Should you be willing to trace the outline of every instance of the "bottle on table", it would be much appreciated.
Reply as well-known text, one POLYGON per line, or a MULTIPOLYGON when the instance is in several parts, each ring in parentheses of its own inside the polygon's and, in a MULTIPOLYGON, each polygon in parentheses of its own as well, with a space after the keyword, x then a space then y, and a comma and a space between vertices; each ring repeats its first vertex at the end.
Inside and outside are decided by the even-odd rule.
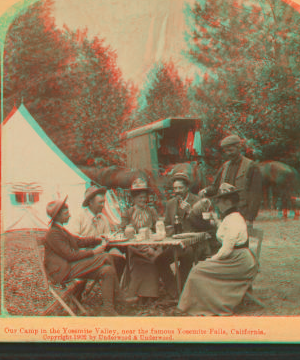
POLYGON ((166 231, 165 227, 164 222, 160 217, 156 223, 156 234, 160 236, 161 237, 165 237, 166 235, 166 231))
POLYGON ((175 215, 174 224, 174 230, 175 234, 179 234, 183 232, 182 225, 182 224, 178 215, 175 215))

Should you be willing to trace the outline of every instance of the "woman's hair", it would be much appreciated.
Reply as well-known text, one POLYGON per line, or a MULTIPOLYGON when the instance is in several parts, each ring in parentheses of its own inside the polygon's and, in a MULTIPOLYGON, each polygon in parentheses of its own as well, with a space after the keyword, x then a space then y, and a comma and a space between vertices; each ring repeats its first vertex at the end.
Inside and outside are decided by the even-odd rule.
POLYGON ((234 194, 230 194, 222 196, 223 199, 225 200, 229 199, 232 203, 233 205, 237 205, 239 202, 240 198, 238 193, 232 193, 234 194))

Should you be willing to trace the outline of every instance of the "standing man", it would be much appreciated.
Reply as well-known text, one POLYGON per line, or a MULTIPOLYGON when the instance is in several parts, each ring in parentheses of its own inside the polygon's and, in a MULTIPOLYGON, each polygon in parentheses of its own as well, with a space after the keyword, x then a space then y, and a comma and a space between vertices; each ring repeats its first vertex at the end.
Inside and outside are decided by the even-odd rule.
MULTIPOLYGON (((78 217, 72 223, 71 230, 76 234, 80 236, 94 236, 98 237, 104 235, 108 235, 111 231, 109 221, 102 211, 103 211, 105 200, 105 195, 107 190, 105 187, 101 187, 91 186, 86 190, 84 200, 82 204, 82 208, 80 213, 78 217)), ((114 263, 119 280, 120 280, 124 269, 125 263, 124 255, 120 253, 117 249, 113 249, 114 251, 111 250, 114 263)))
POLYGON ((118 315, 114 308, 114 301, 115 295, 118 295, 119 290, 119 286, 112 259, 108 253, 104 253, 106 244, 101 244, 103 239, 94 237, 78 237, 73 235, 64 228, 64 224, 68 223, 70 216, 69 210, 66 203, 67 197, 63 200, 58 200, 50 202, 47 206, 47 215, 51 218, 50 222, 51 226, 46 234, 45 249, 45 267, 47 274, 53 282, 62 284, 73 279, 90 279, 98 281, 101 280, 101 288, 103 303, 100 316, 114 316, 118 315))
POLYGON ((226 137, 221 141, 220 146, 225 156, 228 160, 221 167, 218 172, 212 185, 204 189, 199 192, 200 197, 213 196, 216 194, 221 183, 227 183, 232 185, 241 190, 240 195, 240 200, 238 206, 239 211, 245 219, 248 226, 252 227, 259 210, 262 196, 262 178, 259 169, 253 161, 241 155, 241 140, 239 136, 235 135, 231 135, 226 137))

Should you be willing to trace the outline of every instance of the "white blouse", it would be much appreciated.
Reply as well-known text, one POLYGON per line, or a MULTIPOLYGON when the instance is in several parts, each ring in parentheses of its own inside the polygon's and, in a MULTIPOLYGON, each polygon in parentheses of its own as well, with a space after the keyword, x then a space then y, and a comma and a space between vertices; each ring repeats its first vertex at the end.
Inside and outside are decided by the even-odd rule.
POLYGON ((101 235, 110 234, 110 227, 109 222, 105 215, 101 213, 96 216, 92 213, 88 207, 85 208, 81 210, 78 217, 74 217, 69 227, 70 231, 80 236, 93 236, 97 237, 101 235))
POLYGON ((232 251, 235 245, 240 245, 245 244, 248 238, 247 227, 246 222, 240 213, 234 212, 225 217, 221 223, 219 227, 216 235, 218 241, 222 243, 222 247, 220 248, 218 252, 213 258, 224 258, 229 255, 232 251))

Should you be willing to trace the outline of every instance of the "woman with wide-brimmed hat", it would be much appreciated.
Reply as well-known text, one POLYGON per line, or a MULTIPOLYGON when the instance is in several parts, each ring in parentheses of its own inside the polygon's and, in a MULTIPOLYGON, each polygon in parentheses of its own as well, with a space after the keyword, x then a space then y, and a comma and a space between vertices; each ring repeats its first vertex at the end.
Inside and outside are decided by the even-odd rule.
POLYGON ((178 306, 179 309, 192 315, 231 315, 234 309, 241 301, 250 285, 257 271, 257 264, 255 259, 248 247, 248 237, 246 221, 243 217, 237 210, 237 205, 239 201, 239 190, 235 187, 226 183, 222 183, 217 193, 214 197, 214 202, 218 208, 221 215, 222 220, 219 224, 216 236, 218 241, 222 244, 218 252, 210 258, 203 262, 198 263, 191 271, 189 275, 180 298, 178 306))
MULTIPOLYGON (((147 246, 141 246, 137 247, 128 247, 129 265, 125 283, 126 293, 129 298, 138 296, 143 302, 154 299, 158 297, 159 279, 157 268, 154 262, 157 249, 147 246)), ((152 207, 148 206, 149 194, 151 190, 144 179, 138 178, 131 184, 131 194, 133 201, 133 206, 126 210, 122 215, 122 222, 121 226, 124 230, 126 236, 131 236, 139 232, 140 229, 146 227, 153 231, 154 231, 158 216, 157 211, 152 207), (131 226, 132 232, 129 230, 131 226)))

